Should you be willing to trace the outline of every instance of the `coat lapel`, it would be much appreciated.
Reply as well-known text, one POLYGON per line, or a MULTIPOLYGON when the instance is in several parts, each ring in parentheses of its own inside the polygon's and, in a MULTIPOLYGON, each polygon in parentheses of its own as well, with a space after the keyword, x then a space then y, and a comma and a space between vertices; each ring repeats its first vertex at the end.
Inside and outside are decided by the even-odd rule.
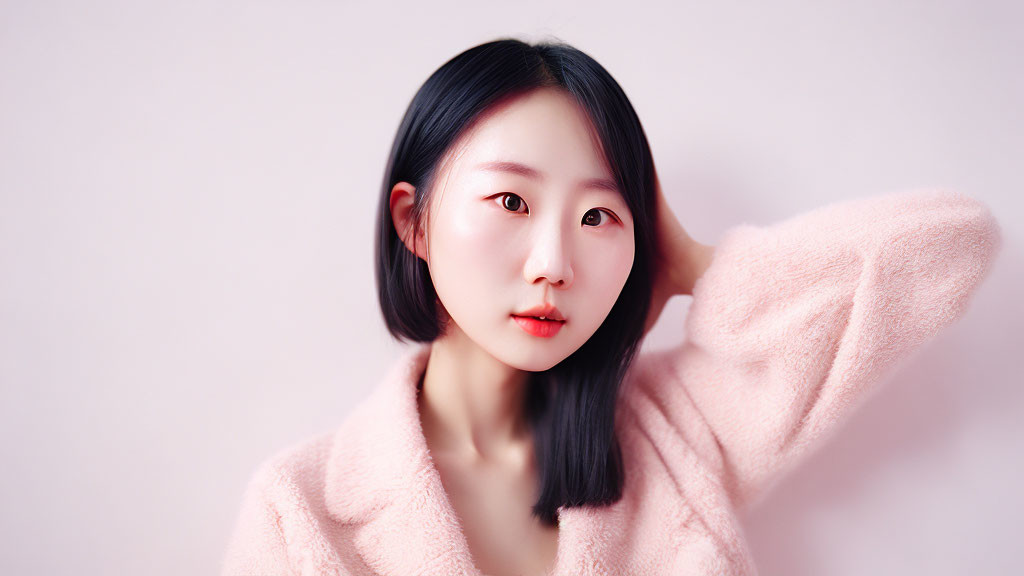
POLYGON ((474 567, 466 539, 429 454, 420 422, 416 399, 416 386, 429 357, 430 344, 420 344, 405 352, 377 389, 356 407, 337 433, 328 461, 326 493, 327 507, 336 521, 355 526, 355 545, 360 555, 376 573, 383 575, 438 574, 481 576, 481 572, 474 567))
MULTIPOLYGON (((466 538, 429 453, 418 412, 416 386, 426 366, 430 351, 430 343, 415 345, 403 353, 378 387, 356 407, 336 433, 327 466, 325 493, 327 507, 334 521, 353 526, 354 544, 359 554, 375 573, 385 576, 402 576, 425 574, 484 576, 474 565, 466 538)), ((552 574, 605 574, 599 561, 604 535, 597 518, 600 512, 588 506, 569 508, 558 508, 559 536, 558 556, 552 574)))

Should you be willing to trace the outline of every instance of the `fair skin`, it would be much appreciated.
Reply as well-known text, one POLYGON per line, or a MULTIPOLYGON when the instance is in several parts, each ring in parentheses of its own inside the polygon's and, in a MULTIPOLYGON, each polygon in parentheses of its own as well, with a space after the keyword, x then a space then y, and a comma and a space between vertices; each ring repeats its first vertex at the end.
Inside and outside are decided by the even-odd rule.
MULTIPOLYGON (((543 574, 553 566, 557 549, 557 527, 545 527, 529 513, 539 487, 529 427, 522 414, 528 373, 547 370, 582 346, 607 317, 628 277, 635 252, 632 215, 615 186, 585 114, 563 91, 541 88, 490 110, 453 147, 442 163, 424 229, 414 235, 411 213, 416 188, 403 181, 393 186, 390 204, 393 221, 407 247, 426 262, 445 314, 451 319, 449 331, 432 344, 418 401, 423 432, 449 498, 461 522, 477 566, 488 575, 543 574), (524 331, 510 314, 544 303, 555 304, 566 321, 556 335, 545 339, 524 331)), ((689 293, 713 256, 713 247, 692 241, 669 208, 657 185, 657 276, 646 326, 651 328, 671 295, 689 293)))

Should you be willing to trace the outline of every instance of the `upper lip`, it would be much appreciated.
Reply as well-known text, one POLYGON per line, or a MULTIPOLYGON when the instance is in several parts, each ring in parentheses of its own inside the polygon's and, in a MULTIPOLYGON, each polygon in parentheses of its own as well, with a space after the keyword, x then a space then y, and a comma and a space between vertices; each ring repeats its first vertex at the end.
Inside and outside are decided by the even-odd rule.
POLYGON ((542 316, 546 318, 561 321, 565 321, 559 310, 554 305, 545 303, 520 312, 516 312, 515 315, 522 316, 531 316, 538 317, 542 316))

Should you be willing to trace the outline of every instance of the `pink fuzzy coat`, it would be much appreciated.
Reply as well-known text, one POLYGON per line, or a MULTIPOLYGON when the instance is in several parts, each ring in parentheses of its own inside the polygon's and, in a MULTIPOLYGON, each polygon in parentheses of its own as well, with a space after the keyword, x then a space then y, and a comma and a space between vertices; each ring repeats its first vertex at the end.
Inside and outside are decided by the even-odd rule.
MULTIPOLYGON (((1001 245, 1000 228, 985 204, 954 191, 914 190, 831 204, 767 226, 739 225, 723 233, 710 266, 695 285, 683 342, 671 349, 640 353, 623 383, 616 423, 627 471, 623 498, 610 508, 559 508, 559 544, 554 576, 756 574, 736 512, 755 501, 834 431, 898 363, 962 315, 974 290, 986 275, 1001 245)), ((264 461, 249 483, 222 567, 223 575, 480 575, 428 451, 417 412, 416 385, 429 353, 429 344, 411 347, 379 386, 355 408, 340 428, 297 444, 264 461)))

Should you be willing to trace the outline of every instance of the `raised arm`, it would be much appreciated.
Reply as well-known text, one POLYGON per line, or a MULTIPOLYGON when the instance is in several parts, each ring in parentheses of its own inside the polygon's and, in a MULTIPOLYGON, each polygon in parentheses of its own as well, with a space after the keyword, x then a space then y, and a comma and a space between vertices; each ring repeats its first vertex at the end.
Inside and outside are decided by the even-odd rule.
MULTIPOLYGON (((937 190, 915 190, 834 203, 764 227, 744 224, 725 231, 716 247, 711 264, 696 282, 684 340, 679 346, 649 355, 652 376, 642 386, 661 403, 671 420, 699 415, 712 438, 703 451, 709 467, 719 472, 735 506, 742 507, 767 488, 863 401, 889 369, 962 315, 974 290, 986 275, 1001 244, 1000 228, 985 205, 960 193, 937 190)), ((693 422, 677 421, 673 428, 692 431, 693 422)))

